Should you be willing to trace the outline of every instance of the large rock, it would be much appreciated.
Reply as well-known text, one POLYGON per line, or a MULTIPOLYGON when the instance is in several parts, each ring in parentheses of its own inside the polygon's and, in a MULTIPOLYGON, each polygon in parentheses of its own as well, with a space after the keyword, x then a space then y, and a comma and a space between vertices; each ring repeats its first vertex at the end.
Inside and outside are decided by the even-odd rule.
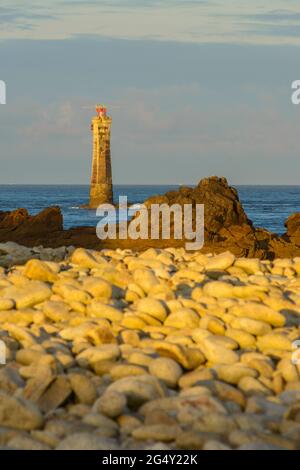
POLYGON ((56 448, 56 450, 106 450, 117 450, 116 442, 112 439, 96 436, 95 434, 84 432, 77 432, 79 433, 74 433, 68 436, 60 442, 60 444, 56 448))
POLYGON ((24 222, 30 218, 29 214, 27 210, 23 208, 21 208, 13 211, 9 212, 0 211, 0 229, 5 229, 12 230, 17 227, 24 223, 24 222))
POLYGON ((29 246, 41 244, 44 244, 44 238, 54 233, 63 231, 63 217, 59 207, 50 207, 43 210, 36 215, 30 216, 26 209, 20 209, 10 212, 0 212, 0 241, 15 241, 29 246))
POLYGON ((296 245, 300 245, 300 213, 295 213, 288 217, 284 224, 287 230, 285 234, 284 233, 284 238, 296 245))
MULTIPOLYGON (((177 191, 170 191, 162 196, 155 196, 150 198, 144 203, 148 209, 153 204, 167 204, 169 205, 178 204, 183 207, 186 204, 192 204, 193 208, 198 204, 204 204, 204 222, 205 242, 203 251, 208 252, 223 252, 227 250, 239 256, 258 256, 264 258, 272 258, 268 244, 271 235, 268 231, 257 232, 252 223, 248 218, 239 199, 236 189, 228 185, 226 178, 213 176, 211 177, 202 179, 195 188, 182 187, 177 191)), ((172 225, 171 227, 171 237, 174 232, 172 225)))
POLYGON ((16 398, 9 395, 1 391, 0 392, 0 425, 6 427, 25 430, 29 430, 36 429, 41 427, 43 423, 43 418, 39 410, 33 403, 28 401, 21 398, 16 398))
MULTIPOLYGON (((295 246, 295 235, 293 239, 286 236, 282 237, 272 233, 262 228, 256 228, 248 218, 241 203, 236 189, 230 186, 224 177, 213 176, 201 180, 195 188, 182 187, 177 191, 170 191, 163 195, 151 197, 144 203, 148 209, 151 204, 178 204, 182 206, 186 204, 204 204, 204 221, 205 243, 202 251, 220 253, 228 251, 240 257, 257 257, 263 259, 272 259, 278 257, 300 256, 300 215, 293 216, 293 220, 288 222, 288 234, 291 235, 291 229, 293 234, 298 233, 299 247, 295 246)), ((181 244, 176 240, 171 240, 177 247, 181 244)), ((163 240, 159 241, 163 246, 163 240)), ((171 226, 171 236, 173 231, 171 226)))
POLYGON ((32 216, 31 220, 27 222, 27 224, 24 228, 24 230, 27 229, 31 232, 31 231, 35 230, 39 233, 48 233, 63 230, 63 217, 60 209, 57 205, 53 207, 50 207, 43 210, 35 216, 32 216))
POLYGON ((238 194, 235 188, 229 186, 226 178, 211 177, 209 178, 202 179, 192 193, 192 200, 199 204, 204 204, 205 208, 205 227, 207 232, 217 234, 223 227, 240 226, 244 225, 252 227, 252 223, 248 218, 239 200, 238 194))
POLYGON ((166 204, 170 205, 177 204, 183 206, 186 204, 192 204, 194 208, 196 204, 204 204, 205 210, 205 233, 209 240, 221 239, 219 235, 220 231, 225 228, 231 228, 236 226, 244 230, 253 231, 252 223, 248 218, 239 200, 238 194, 235 188, 229 186, 226 178, 213 176, 213 177, 202 179, 195 188, 182 187, 177 191, 170 191, 162 196, 154 196, 145 201, 144 205, 148 208, 153 204, 166 204))

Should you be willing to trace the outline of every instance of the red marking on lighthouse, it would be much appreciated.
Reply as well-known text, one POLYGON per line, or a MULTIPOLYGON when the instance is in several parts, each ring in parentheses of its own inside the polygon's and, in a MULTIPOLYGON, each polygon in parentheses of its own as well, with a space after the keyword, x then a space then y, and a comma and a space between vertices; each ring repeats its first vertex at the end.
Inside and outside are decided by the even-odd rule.
POLYGON ((97 105, 96 108, 96 112, 98 116, 99 117, 106 116, 107 114, 107 109, 106 107, 101 105, 97 105))

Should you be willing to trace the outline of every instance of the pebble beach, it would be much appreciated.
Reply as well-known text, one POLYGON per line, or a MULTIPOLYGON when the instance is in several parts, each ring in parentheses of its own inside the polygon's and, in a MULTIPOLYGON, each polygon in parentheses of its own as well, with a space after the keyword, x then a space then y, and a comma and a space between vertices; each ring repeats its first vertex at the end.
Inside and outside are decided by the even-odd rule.
POLYGON ((5 351, 5 364, 0 365, 0 449, 62 450, 153 449, 229 450, 240 449, 300 449, 300 352, 298 365, 296 343, 300 335, 300 258, 266 260, 239 258, 228 252, 217 255, 186 252, 183 248, 149 249, 141 253, 122 249, 97 251, 73 247, 55 249, 27 248, 11 243, 0 245, 0 338, 5 351))

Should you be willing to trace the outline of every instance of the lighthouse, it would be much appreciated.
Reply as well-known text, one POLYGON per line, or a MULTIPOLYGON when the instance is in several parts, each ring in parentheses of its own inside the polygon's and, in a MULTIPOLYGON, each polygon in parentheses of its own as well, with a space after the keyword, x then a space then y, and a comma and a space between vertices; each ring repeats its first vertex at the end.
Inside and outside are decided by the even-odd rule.
POLYGON ((93 148, 92 165, 90 191, 90 195, 89 208, 97 208, 100 204, 113 202, 112 178, 110 144, 110 131, 112 120, 107 114, 107 110, 105 106, 97 105, 96 110, 97 115, 92 120, 91 127, 93 138, 93 148))

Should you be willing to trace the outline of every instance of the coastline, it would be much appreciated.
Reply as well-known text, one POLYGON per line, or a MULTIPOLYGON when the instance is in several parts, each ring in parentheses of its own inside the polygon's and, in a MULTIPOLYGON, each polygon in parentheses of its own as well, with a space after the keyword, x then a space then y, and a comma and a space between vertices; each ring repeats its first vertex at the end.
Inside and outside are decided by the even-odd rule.
MULTIPOLYGON (((183 187, 147 199, 143 202, 147 207, 153 204, 178 204, 182 206, 187 203, 196 204, 204 204, 205 212, 204 241, 203 253, 220 253, 228 250, 240 257, 256 257, 262 259, 289 258, 300 256, 300 214, 291 214, 285 222, 286 232, 280 236, 262 228, 256 228, 248 217, 242 205, 236 190, 228 184, 225 178, 219 177, 212 177, 201 180, 195 188, 183 187)), ((50 248, 67 247, 71 246, 92 249, 130 249, 141 251, 151 248, 184 247, 186 239, 178 240, 174 238, 171 226, 171 235, 169 239, 150 239, 126 240, 114 239, 98 240, 95 227, 78 227, 63 229, 63 216, 59 207, 52 207, 43 210, 35 216, 30 216, 26 209, 19 209, 9 212, 0 212, 0 242, 4 243, 10 241, 29 247, 42 246, 50 248)))

